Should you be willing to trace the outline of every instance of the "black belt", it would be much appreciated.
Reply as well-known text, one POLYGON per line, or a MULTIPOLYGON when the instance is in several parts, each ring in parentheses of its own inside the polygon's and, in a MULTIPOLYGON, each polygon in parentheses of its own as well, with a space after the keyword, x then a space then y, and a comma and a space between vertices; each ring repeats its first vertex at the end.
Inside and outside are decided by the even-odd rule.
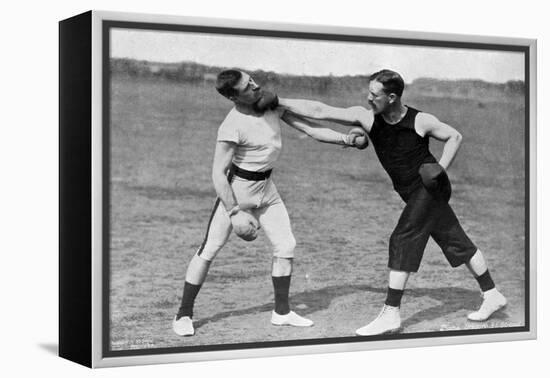
POLYGON ((231 173, 236 176, 247 180, 254 181, 260 181, 268 179, 270 176, 272 171, 271 169, 267 171, 263 172, 256 172, 245 170, 241 168, 240 168, 234 164, 232 164, 230 168, 230 173, 231 173))

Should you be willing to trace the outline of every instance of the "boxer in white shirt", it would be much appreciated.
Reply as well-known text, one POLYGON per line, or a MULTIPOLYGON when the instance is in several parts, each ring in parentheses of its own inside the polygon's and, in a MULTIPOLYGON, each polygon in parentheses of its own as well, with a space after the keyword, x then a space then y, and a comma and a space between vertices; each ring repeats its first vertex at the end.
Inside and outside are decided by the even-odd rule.
POLYGON ((357 134, 342 134, 326 128, 320 128, 277 108, 277 101, 263 101, 268 103, 267 108, 259 108, 258 104, 271 95, 261 89, 247 73, 235 70, 226 70, 218 75, 216 87, 219 93, 234 102, 235 106, 219 127, 213 165, 212 178, 218 196, 207 229, 205 239, 188 266, 181 304, 178 312, 173 321, 173 331, 182 336, 194 335, 192 319, 195 299, 206 277, 210 264, 227 241, 232 230, 239 236, 248 241, 255 239, 259 228, 263 229, 273 248, 272 278, 275 295, 275 304, 271 319, 272 325, 287 325, 301 327, 313 326, 313 322, 291 311, 288 298, 294 250, 296 243, 286 208, 278 193, 271 176, 272 168, 280 153, 282 148, 280 120, 322 142, 354 146, 357 134))

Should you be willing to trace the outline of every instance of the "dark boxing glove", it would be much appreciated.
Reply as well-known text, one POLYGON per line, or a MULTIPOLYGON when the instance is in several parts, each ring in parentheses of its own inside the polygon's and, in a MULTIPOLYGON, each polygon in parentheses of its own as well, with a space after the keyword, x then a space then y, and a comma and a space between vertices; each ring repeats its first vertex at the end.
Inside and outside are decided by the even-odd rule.
POLYGON ((353 146, 356 148, 361 150, 367 148, 369 144, 369 141, 365 130, 361 127, 355 127, 349 131, 348 135, 353 136, 351 137, 356 136, 353 140, 353 146))
POLYGON ((452 188, 445 170, 437 163, 425 163, 420 166, 419 171, 424 187, 435 197, 448 202, 451 196, 452 188))
POLYGON ((259 224, 255 217, 247 211, 242 210, 238 206, 230 211, 229 215, 235 234, 241 238, 246 241, 252 241, 256 239, 258 235, 257 232, 259 228, 259 224))
POLYGON ((279 104, 279 100, 276 94, 268 91, 263 91, 262 97, 255 103, 253 105, 253 109, 257 112, 262 113, 268 110, 272 110, 276 108, 279 104))

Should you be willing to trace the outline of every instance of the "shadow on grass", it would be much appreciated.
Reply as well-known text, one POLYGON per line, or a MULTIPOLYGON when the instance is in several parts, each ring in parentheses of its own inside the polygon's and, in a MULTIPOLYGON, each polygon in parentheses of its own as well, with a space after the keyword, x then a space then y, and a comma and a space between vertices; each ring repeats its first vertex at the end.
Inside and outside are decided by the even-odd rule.
MULTIPOLYGON (((437 305, 417 312, 403 322, 403 328, 423 321, 435 319, 444 315, 463 310, 476 310, 481 302, 479 291, 455 287, 446 287, 444 288, 432 288, 428 289, 418 288, 407 290, 404 295, 411 298, 429 297, 441 303, 437 305)), ((386 292, 386 287, 380 288, 364 285, 343 285, 339 286, 332 286, 317 290, 299 293, 291 296, 290 301, 292 305, 303 304, 305 308, 299 310, 300 314, 305 316, 329 308, 332 301, 336 298, 360 292, 367 292, 380 294, 380 306, 382 305, 386 292)), ((271 311, 273 307, 272 302, 260 305, 233 311, 228 311, 216 314, 210 317, 201 319, 195 322, 196 329, 208 323, 215 322, 227 318, 271 311)), ((503 312, 496 313, 494 318, 501 319, 508 318, 503 312)))
MULTIPOLYGON (((307 315, 322 310, 327 309, 334 298, 365 291, 385 293, 385 289, 375 288, 364 285, 343 285, 341 286, 332 286, 321 289, 304 292, 293 295, 289 298, 291 305, 303 304, 308 307, 299 310, 300 315, 307 315)), ((196 328, 211 322, 215 322, 229 317, 247 315, 251 314, 271 311, 273 308, 273 303, 268 303, 239 310, 222 312, 211 317, 202 319, 194 322, 196 328)))

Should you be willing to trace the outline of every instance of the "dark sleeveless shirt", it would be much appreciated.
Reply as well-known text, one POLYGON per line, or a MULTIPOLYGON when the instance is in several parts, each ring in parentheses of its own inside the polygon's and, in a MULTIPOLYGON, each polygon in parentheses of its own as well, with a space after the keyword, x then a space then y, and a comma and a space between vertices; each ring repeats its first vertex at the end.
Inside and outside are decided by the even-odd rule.
POLYGON ((374 121, 369 136, 372 142, 380 162, 391 178, 395 190, 400 193, 409 192, 417 188, 421 183, 421 179, 418 172, 420 165, 427 162, 431 163, 438 162, 429 150, 429 136, 422 137, 416 133, 414 126, 416 115, 420 112, 412 107, 407 107, 407 112, 401 121, 393 125, 386 122, 381 115, 375 115, 374 121))

